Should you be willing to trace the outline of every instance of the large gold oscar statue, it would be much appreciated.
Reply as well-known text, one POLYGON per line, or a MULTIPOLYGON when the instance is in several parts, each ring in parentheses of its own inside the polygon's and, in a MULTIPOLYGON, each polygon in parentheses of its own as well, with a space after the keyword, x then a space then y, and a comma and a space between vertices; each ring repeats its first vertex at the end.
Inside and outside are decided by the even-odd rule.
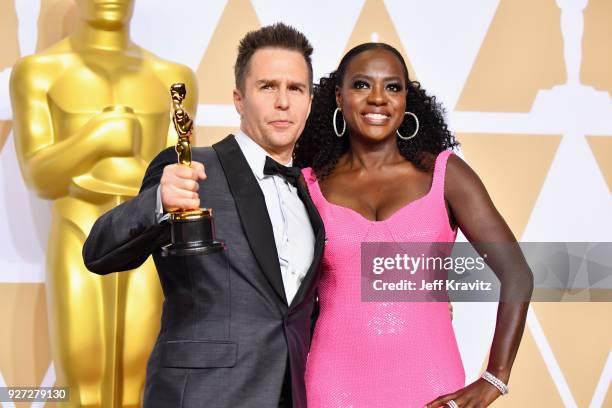
POLYGON ((100 276, 87 272, 81 257, 82 245, 95 220, 112 207, 137 194, 147 164, 164 147, 175 144, 176 137, 170 119, 169 87, 176 82, 184 82, 191 91, 184 105, 195 115, 197 98, 195 75, 189 68, 165 61, 130 42, 129 23, 133 10, 133 0, 76 0, 82 17, 74 34, 41 53, 21 59, 13 69, 10 85, 15 127, 15 143, 23 175, 28 185, 42 197, 52 200, 52 224, 48 243, 46 289, 50 329, 57 384, 70 387, 70 407, 140 407, 147 359, 158 333, 162 296, 156 272, 150 258, 142 267, 130 272, 100 276))

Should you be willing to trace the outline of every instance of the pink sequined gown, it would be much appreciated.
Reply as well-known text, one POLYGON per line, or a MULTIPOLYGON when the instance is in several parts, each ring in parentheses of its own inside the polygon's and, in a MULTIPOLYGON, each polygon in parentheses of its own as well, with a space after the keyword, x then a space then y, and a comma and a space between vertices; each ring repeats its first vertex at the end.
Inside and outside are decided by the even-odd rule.
POLYGON ((360 242, 454 242, 458 231, 450 228, 444 200, 444 179, 447 160, 452 151, 443 151, 436 159, 432 186, 428 194, 400 209, 389 218, 382 221, 369 221, 353 210, 330 203, 324 198, 311 168, 302 170, 312 198, 324 221, 327 237, 319 289, 320 311, 307 363, 306 376, 308 408, 370 408, 421 407, 440 395, 456 391, 464 386, 465 376, 451 321, 447 302, 419 302, 361 302, 360 242))

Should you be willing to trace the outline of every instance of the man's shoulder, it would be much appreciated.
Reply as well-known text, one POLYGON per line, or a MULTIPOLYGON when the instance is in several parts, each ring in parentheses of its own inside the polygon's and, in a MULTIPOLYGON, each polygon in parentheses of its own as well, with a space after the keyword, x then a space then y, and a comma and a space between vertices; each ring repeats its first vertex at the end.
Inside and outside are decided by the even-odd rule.
POLYGON ((214 149, 210 146, 202 146, 198 147, 192 147, 192 159, 196 161, 201 161, 215 159, 213 160, 217 160, 217 155, 214 149))
POLYGON ((233 157, 236 149, 240 149, 234 135, 230 133, 228 136, 210 146, 196 148, 192 149, 192 156, 194 160, 199 161, 198 157, 209 159, 211 159, 220 163, 224 157, 233 157))

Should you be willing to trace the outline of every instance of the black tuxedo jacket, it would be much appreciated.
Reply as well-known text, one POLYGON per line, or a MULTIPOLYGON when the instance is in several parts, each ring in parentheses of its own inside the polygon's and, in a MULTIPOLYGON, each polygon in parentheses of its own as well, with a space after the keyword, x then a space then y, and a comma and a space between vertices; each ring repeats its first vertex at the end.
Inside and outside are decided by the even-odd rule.
POLYGON ((298 188, 299 194, 307 209, 316 240, 312 264, 291 304, 287 304, 270 220, 262 191, 234 137, 230 136, 209 148, 193 148, 192 159, 205 163, 208 178, 200 183, 201 206, 213 208, 217 237, 226 242, 227 250, 213 254, 178 257, 161 257, 160 248, 170 240, 169 224, 157 223, 155 215, 157 189, 164 167, 177 161, 173 148, 166 149, 153 160, 145 175, 139 195, 108 212, 96 221, 83 248, 83 255, 87 268, 96 273, 103 274, 137 268, 152 254, 155 262, 165 297, 159 336, 148 362, 144 402, 145 407, 230 407, 277 408, 286 369, 290 373, 293 407, 306 407, 304 376, 306 358, 309 349, 315 291, 324 243, 324 227, 316 209, 302 184, 298 188))

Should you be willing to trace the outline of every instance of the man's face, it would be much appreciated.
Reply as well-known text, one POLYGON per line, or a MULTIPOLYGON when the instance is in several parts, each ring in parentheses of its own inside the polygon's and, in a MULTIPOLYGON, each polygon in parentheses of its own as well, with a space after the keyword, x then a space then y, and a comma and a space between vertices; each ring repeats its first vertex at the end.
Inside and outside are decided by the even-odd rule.
POLYGON ((283 157, 290 157, 294 146, 305 125, 306 120, 309 113, 312 99, 309 88, 309 74, 307 64, 303 56, 297 51, 275 48, 263 48, 258 50, 252 55, 244 81, 244 91, 234 89, 234 103, 241 117, 241 128, 244 132, 269 153, 283 157))

